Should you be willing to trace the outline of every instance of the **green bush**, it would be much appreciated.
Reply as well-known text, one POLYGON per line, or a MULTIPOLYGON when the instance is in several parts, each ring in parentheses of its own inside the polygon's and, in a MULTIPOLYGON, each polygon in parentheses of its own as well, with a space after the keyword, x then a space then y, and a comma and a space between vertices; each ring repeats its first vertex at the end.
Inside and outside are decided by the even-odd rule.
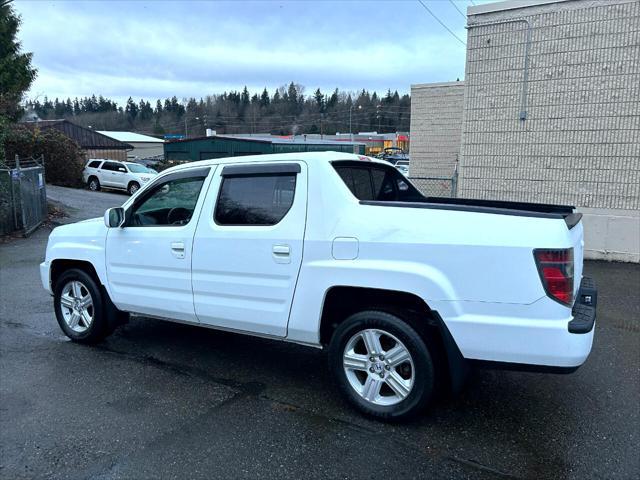
POLYGON ((81 148, 73 141, 58 131, 53 129, 42 130, 37 128, 32 129, 21 125, 11 125, 6 133, 4 146, 6 159, 11 161, 17 154, 20 158, 27 157, 38 158, 43 155, 46 179, 48 183, 65 186, 82 186, 82 173, 85 162, 85 156, 81 148))

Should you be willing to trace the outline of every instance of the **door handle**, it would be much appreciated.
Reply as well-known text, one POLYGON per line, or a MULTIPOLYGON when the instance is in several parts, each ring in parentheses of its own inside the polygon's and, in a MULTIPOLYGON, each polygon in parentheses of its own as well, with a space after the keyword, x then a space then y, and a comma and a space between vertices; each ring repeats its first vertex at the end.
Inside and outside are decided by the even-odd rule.
POLYGON ((290 263, 291 261, 290 256, 291 250, 289 245, 283 244, 275 244, 272 248, 272 252, 274 260, 278 263, 290 263))
POLYGON ((171 249, 172 253, 176 258, 183 259, 185 256, 185 246, 183 242, 172 242, 171 245, 171 249))

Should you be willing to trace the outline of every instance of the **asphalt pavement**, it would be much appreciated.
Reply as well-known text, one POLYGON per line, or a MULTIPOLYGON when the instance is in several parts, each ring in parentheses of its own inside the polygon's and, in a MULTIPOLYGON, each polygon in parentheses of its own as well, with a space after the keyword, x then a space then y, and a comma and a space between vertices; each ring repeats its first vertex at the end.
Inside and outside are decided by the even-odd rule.
MULTIPOLYGON (((338 397, 328 375, 325 353, 317 349, 137 317, 96 347, 73 344, 58 329, 49 295, 41 287, 37 265, 43 260, 50 225, 38 229, 31 237, 0 241, 0 477, 8 479, 35 478, 95 479, 200 478, 436 478, 490 479, 495 478, 640 478, 640 265, 586 262, 585 274, 595 277, 599 287, 598 319, 593 350, 585 365, 572 375, 474 370, 462 395, 437 402, 424 416, 405 424, 383 424, 361 416, 338 397)), ((47 186, 50 198, 64 205, 70 216, 59 221, 70 222, 101 215, 106 208, 124 203, 127 195, 47 186)))

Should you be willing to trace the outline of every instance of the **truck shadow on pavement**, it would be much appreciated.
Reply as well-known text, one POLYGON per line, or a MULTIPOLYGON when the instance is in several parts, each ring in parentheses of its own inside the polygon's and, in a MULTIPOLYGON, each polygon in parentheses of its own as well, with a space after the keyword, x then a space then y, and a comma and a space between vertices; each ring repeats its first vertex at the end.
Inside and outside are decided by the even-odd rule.
POLYGON ((392 437, 397 447, 414 450, 420 454, 456 463, 466 469, 500 477, 519 476, 522 472, 512 473, 506 465, 496 465, 496 455, 509 451, 511 456, 526 457, 527 476, 561 476, 572 468, 565 460, 565 452, 559 451, 549 437, 561 442, 569 440, 557 437, 572 436, 572 425, 579 424, 574 405, 567 401, 567 376, 552 376, 529 373, 473 370, 462 393, 453 397, 446 395, 439 399, 420 417, 401 424, 385 424, 363 417, 340 398, 330 379, 325 353, 320 350, 287 343, 134 316, 130 322, 116 331, 114 335, 98 346, 100 350, 144 365, 162 369, 176 375, 191 377, 231 388, 236 394, 221 404, 225 407, 248 398, 268 403, 276 411, 304 417, 306 421, 328 428, 332 426, 365 432, 375 437, 392 437))

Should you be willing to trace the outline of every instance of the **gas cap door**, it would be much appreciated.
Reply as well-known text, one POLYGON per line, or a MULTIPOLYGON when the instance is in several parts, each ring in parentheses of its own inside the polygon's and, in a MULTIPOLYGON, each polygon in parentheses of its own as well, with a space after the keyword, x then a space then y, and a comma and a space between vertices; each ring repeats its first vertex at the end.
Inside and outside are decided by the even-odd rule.
POLYGON ((335 260, 353 260, 358 257, 359 249, 359 243, 357 238, 351 237, 335 237, 332 243, 332 255, 335 260))

